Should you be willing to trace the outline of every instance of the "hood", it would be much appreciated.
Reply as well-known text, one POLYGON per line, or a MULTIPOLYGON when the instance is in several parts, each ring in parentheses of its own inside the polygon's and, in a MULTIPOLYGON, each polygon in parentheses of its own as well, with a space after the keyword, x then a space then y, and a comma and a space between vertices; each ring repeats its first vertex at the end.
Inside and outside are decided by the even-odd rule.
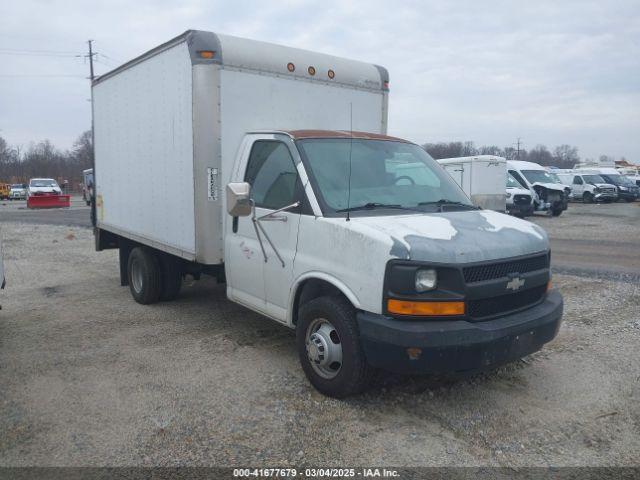
POLYGON ((561 184, 553 183, 536 182, 531 185, 536 186, 540 186, 545 188, 549 190, 555 190, 563 192, 565 190, 566 186, 561 184))
POLYGON ((58 187, 49 187, 51 186, 45 187, 38 187, 30 186, 29 189, 32 192, 61 192, 61 189, 58 187))
POLYGON ((546 251, 549 247, 547 235, 543 229, 533 223, 493 211, 475 211, 435 213, 394 216, 352 217, 348 227, 371 239, 389 242, 390 247, 389 254, 395 258, 429 262, 448 263, 463 263, 502 259, 546 251))
POLYGON ((596 183, 594 184, 590 184, 593 185, 599 188, 604 188, 615 189, 616 187, 615 185, 604 183, 596 183))
POLYGON ((506 190, 513 195, 526 195, 531 196, 531 192, 528 190, 522 188, 514 187, 507 187, 506 190))

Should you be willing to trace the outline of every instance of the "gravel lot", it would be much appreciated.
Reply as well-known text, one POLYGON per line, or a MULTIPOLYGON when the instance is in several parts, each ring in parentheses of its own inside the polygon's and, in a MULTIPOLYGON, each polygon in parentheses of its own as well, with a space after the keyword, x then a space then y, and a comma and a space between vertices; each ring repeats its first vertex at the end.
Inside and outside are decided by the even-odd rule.
POLYGON ((556 274, 553 283, 565 294, 565 317, 559 336, 540 352, 492 372, 465 378, 428 378, 380 376, 371 392, 343 401, 325 398, 311 388, 298 365, 293 332, 226 300, 223 288, 210 279, 185 286, 179 301, 147 307, 134 303, 127 288, 119 287, 117 252, 94 252, 91 230, 81 226, 45 225, 0 211, 8 287, 0 295, 0 436, 0 466, 156 465, 327 466, 364 465, 583 466, 640 465, 640 288, 637 281, 640 238, 639 205, 576 205, 559 218, 538 217, 534 220, 549 230, 554 246, 554 262, 566 270, 577 267, 576 275, 556 274), (603 257, 590 264, 595 251, 603 257))

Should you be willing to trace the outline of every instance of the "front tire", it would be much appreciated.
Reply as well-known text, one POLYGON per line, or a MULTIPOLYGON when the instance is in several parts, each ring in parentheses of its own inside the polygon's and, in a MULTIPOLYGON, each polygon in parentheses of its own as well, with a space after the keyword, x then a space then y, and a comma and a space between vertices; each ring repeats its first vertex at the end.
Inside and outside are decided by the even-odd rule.
POLYGON ((346 299, 335 296, 327 296, 314 299, 300 307, 298 319, 296 340, 300 362, 305 373, 310 382, 317 390, 325 395, 336 398, 342 398, 361 392, 367 388, 371 380, 374 370, 368 363, 362 349, 354 308, 346 299))
POLYGON ((585 192, 583 195, 583 203, 593 203, 594 199, 592 194, 589 192, 585 192))
POLYGON ((161 293, 162 282, 161 281, 161 271, 159 259, 153 252, 144 247, 137 247, 132 249, 128 259, 127 268, 127 272, 131 294, 136 302, 145 305, 151 304, 158 301, 161 293))

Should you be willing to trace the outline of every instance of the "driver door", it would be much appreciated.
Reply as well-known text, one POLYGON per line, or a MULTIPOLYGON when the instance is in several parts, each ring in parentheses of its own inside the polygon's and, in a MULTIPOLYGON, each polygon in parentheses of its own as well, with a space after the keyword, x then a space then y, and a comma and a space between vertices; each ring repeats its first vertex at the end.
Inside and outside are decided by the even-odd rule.
POLYGON ((233 297, 277 320, 286 322, 290 288, 293 272, 301 210, 300 206, 276 213, 279 209, 302 201, 304 195, 292 155, 287 144, 273 135, 260 135, 252 144, 243 180, 251 185, 251 198, 255 205, 255 215, 261 226, 256 233, 252 217, 237 217, 233 233, 227 243, 230 255, 234 293, 233 297))

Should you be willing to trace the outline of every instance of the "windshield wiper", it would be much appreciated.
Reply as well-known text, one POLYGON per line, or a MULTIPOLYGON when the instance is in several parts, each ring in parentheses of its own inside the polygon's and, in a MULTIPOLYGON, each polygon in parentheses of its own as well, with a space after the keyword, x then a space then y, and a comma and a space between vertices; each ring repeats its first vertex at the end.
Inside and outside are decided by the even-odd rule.
POLYGON ((378 208, 385 208, 406 210, 410 210, 410 209, 399 204, 386 204, 375 202, 370 202, 363 205, 356 206, 343 209, 336 210, 336 212, 348 212, 362 210, 370 210, 378 208))
POLYGON ((474 210, 478 210, 479 207, 465 203, 446 199, 441 199, 437 201, 430 201, 422 202, 418 203, 418 206, 424 206, 435 205, 439 207, 439 211, 442 211, 442 207, 446 205, 465 207, 474 210))

